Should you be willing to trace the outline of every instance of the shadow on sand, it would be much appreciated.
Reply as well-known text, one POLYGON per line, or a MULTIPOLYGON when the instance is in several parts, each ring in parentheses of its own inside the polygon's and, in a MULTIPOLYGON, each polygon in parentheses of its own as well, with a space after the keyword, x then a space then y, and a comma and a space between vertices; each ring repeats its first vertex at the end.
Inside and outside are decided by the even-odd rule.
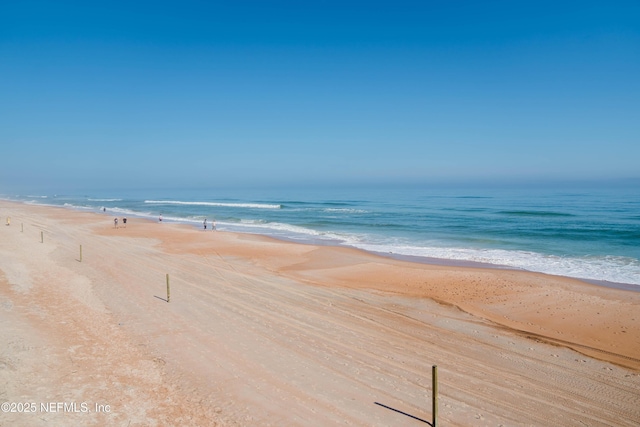
POLYGON ((432 425, 431 423, 425 420, 412 415, 399 410, 388 406, 378 402, 374 402, 375 404, 385 408, 403 415, 409 417, 427 424, 432 425))

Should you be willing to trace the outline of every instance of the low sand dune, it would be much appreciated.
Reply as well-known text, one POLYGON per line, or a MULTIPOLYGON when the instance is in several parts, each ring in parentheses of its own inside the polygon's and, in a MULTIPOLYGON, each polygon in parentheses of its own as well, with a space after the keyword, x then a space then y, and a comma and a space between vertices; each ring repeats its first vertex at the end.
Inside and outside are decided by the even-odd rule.
POLYGON ((334 426, 419 426, 431 421, 431 365, 439 368, 439 426, 596 426, 640 426, 640 292, 595 286, 569 279, 517 271, 426 265, 389 259, 346 248, 294 244, 256 236, 204 231, 190 227, 130 218, 126 227, 114 228, 112 216, 0 201, 0 218, 11 217, 11 225, 0 225, 0 402, 23 412, 0 412, 0 425, 7 426, 334 426), (171 300, 166 302, 166 274, 170 274, 171 300))

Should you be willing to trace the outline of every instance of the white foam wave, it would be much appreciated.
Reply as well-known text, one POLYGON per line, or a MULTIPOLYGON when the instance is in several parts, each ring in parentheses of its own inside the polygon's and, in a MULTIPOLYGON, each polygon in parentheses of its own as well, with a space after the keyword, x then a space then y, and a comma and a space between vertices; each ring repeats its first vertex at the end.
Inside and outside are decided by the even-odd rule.
POLYGON ((264 221, 252 220, 244 220, 237 223, 222 223, 228 230, 233 231, 253 233, 304 241, 326 240, 335 243, 341 243, 346 241, 348 236, 337 233, 329 232, 324 232, 308 228, 285 223, 271 222, 265 223, 264 221))
POLYGON ((344 213, 359 214, 370 213, 370 211, 365 210, 361 209, 351 208, 332 208, 310 207, 301 207, 303 208, 297 207, 299 208, 291 208, 287 210, 290 212, 313 212, 336 213, 344 213))
POLYGON ((115 207, 113 208, 108 208, 106 212, 111 213, 125 214, 131 216, 141 217, 148 218, 156 218, 156 215, 150 212, 142 212, 124 208, 115 207))
POLYGON ((99 202, 111 202, 122 201, 122 199, 112 198, 101 198, 97 199, 89 198, 86 200, 90 201, 99 202))
MULTIPOLYGON (((64 207, 80 210, 95 210, 95 207, 81 206, 70 203, 64 203, 63 206, 64 207)), ((56 205, 51 205, 54 206, 56 205)))
POLYGON ((281 209, 282 205, 278 204, 248 203, 235 203, 213 202, 200 202, 178 201, 169 201, 149 200, 145 200, 144 203, 149 204, 174 205, 185 205, 202 206, 225 207, 247 208, 256 209, 281 209))
POLYGON ((512 251, 493 249, 481 249, 438 247, 427 247, 375 244, 370 244, 359 242, 353 242, 352 245, 368 251, 435 258, 459 261, 470 261, 504 266, 531 271, 590 280, 603 281, 640 285, 640 261, 632 258, 608 256, 570 257, 564 257, 524 251, 512 251))
POLYGON ((286 232, 294 234, 298 234, 308 236, 316 236, 320 234, 319 232, 315 230, 289 224, 283 223, 267 223, 255 220, 243 220, 240 222, 233 225, 243 228, 249 228, 260 229, 264 231, 275 231, 286 232))
POLYGON ((331 212, 350 213, 368 213, 368 211, 360 209, 348 208, 326 208, 322 210, 325 212, 331 212))

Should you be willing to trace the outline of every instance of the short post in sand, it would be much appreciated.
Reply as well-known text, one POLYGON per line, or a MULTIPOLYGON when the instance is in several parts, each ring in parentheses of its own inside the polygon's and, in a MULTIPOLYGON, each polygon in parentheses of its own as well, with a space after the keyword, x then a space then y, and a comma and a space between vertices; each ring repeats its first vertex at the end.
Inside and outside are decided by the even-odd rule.
POLYGON ((437 427, 437 417, 438 407, 437 403, 438 397, 438 392, 437 369, 437 365, 433 365, 432 368, 432 427, 437 427))
POLYGON ((10 224, 10 217, 7 217, 6 221, 6 225, 9 226, 10 224))
POLYGON ((25 231, 23 229, 23 223, 21 223, 21 232, 25 231))
POLYGON ((170 300, 170 284, 169 275, 167 272, 166 276, 167 292, 167 302, 171 301, 170 300))
POLYGON ((80 254, 79 261, 82 262, 82 245, 79 246, 80 252, 80 254))
POLYGON ((43 231, 41 231, 41 243, 43 243, 43 231))

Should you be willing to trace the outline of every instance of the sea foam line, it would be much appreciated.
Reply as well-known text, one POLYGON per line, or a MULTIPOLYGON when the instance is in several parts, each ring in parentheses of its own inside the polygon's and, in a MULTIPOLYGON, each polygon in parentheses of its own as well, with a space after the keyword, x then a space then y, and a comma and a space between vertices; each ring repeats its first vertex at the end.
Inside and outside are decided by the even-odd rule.
POLYGON ((372 252, 406 255, 461 261, 470 261, 511 267, 531 271, 576 278, 629 284, 640 285, 640 262, 634 258, 610 256, 568 257, 557 256, 525 251, 513 251, 494 249, 483 249, 398 245, 391 245, 360 242, 348 242, 352 246, 372 252))
POLYGON ((226 224, 230 230, 286 237, 305 241, 305 237, 311 241, 317 239, 357 248, 376 253, 404 255, 459 261, 469 261, 508 267, 549 274, 583 279, 640 285, 640 262, 634 258, 610 256, 565 257, 526 251, 516 251, 496 249, 462 248, 425 245, 421 246, 406 245, 399 242, 374 242, 376 237, 372 236, 325 232, 284 223, 265 222, 257 220, 246 220, 239 223, 230 223, 226 224))
POLYGON ((212 202, 198 202, 176 201, 145 200, 144 203, 149 204, 179 205, 209 206, 220 207, 235 207, 242 208, 265 209, 281 209, 283 205, 277 204, 271 204, 249 203, 234 203, 212 202))

